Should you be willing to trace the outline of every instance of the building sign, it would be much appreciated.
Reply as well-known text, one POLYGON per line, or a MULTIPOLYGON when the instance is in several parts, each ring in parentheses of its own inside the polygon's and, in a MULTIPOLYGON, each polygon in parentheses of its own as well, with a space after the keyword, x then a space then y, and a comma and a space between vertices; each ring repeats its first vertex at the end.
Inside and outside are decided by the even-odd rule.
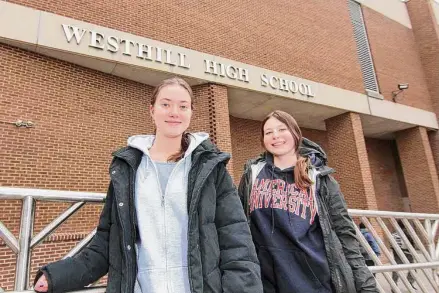
MULTIPOLYGON (((152 46, 138 42, 113 36, 105 36, 99 32, 89 31, 90 35, 89 47, 95 48, 99 50, 106 50, 112 53, 116 53, 122 50, 122 54, 128 56, 135 56, 138 58, 148 61, 153 61, 163 63, 172 66, 176 66, 188 69, 190 69, 190 64, 187 63, 186 56, 185 54, 178 52, 174 52, 170 50, 152 46)), ((73 26, 62 24, 63 30, 65 34, 66 38, 69 43, 74 39, 79 46, 87 30, 73 26)))
MULTIPOLYGON (((148 62, 158 62, 169 66, 182 68, 185 70, 191 70, 191 61, 185 53, 176 51, 169 48, 163 48, 111 35, 106 35, 96 31, 83 29, 78 27, 65 24, 61 25, 68 43, 75 41, 77 45, 80 45, 84 38, 84 34, 89 34, 88 46, 97 50, 107 51, 113 54, 120 52, 124 55, 144 60, 148 62)), ((310 85, 304 83, 286 79, 264 73, 259 76, 260 80, 260 86, 264 88, 270 88, 275 91, 280 91, 292 94, 298 94, 308 97, 313 97, 315 96, 310 85)), ((212 75, 244 83, 251 83, 251 72, 246 68, 214 61, 206 58, 203 61, 204 74, 212 75)), ((191 60, 197 62, 199 60, 191 60)))
POLYGON ((294 94, 298 92, 303 95, 311 97, 315 96, 312 91, 312 89, 310 85, 302 83, 298 83, 293 80, 287 80, 279 77, 273 76, 269 76, 265 74, 261 74, 261 85, 265 87, 269 86, 274 89, 286 92, 290 92, 294 94))
POLYGON ((249 83, 249 79, 248 70, 244 68, 241 68, 230 65, 219 63, 206 59, 204 61, 205 69, 205 73, 215 75, 245 82, 249 83))

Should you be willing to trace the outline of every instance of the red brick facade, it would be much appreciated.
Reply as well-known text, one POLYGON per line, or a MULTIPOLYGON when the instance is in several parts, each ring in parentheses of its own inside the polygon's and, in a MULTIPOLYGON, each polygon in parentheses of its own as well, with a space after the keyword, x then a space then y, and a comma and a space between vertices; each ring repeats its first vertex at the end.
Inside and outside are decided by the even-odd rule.
POLYGON ((337 116, 326 121, 327 134, 329 149, 329 156, 331 161, 337 172, 334 176, 339 182, 347 202, 351 208, 376 210, 377 206, 369 162, 360 116, 354 113, 348 113, 337 116))
MULTIPOLYGON (((415 38, 418 51, 425 75, 428 90, 432 100, 433 111, 439 116, 439 71, 436 69, 439 68, 439 26, 436 21, 432 7, 429 1, 414 1, 407 5, 413 28, 413 33, 415 38)), ((436 165, 436 169, 439 170, 439 132, 430 132, 429 137, 431 146, 436 165)))
MULTIPOLYGON (((0 44, 0 181, 0 186, 99 192, 106 192, 109 177, 107 173, 112 151, 126 144, 126 140, 130 135, 154 132, 148 109, 152 90, 150 86, 85 68, 6 45, 0 44), (18 128, 10 123, 18 119, 29 120, 35 123, 34 128, 18 128)), ((364 87, 346 1, 334 1, 326 5, 307 0, 293 1, 224 1, 201 4, 196 1, 136 1, 125 4, 108 1, 84 1, 14 0, 9 2, 15 3, 218 56, 364 94, 364 87)), ((350 208, 404 211, 403 197, 409 197, 413 211, 439 213, 439 186, 437 172, 439 165, 439 134, 417 127, 397 133, 395 139, 383 140, 364 137, 360 114, 346 113, 326 120, 326 131, 302 129, 303 135, 320 144, 327 151, 330 166, 336 169, 336 176, 350 208)), ((432 14, 426 1, 410 1, 407 6, 414 29, 408 28, 371 9, 362 7, 380 90, 386 100, 390 101, 398 83, 410 83, 410 88, 398 97, 397 102, 439 114, 439 39, 435 23, 423 21, 432 14)), ((246 160, 256 156, 263 151, 260 141, 260 122, 230 116, 227 86, 215 84, 194 85, 195 109, 190 131, 207 131, 222 151, 233 153, 228 168, 237 185, 246 160)), ((32 275, 41 264, 60 258, 95 227, 101 207, 100 203, 85 206, 33 251, 32 275)), ((16 258, 0 240, 0 288, 13 290, 16 258)), ((37 202, 34 235, 70 205, 62 203, 37 202)), ((21 207, 20 201, 0 201, 0 220, 18 238, 21 207)))
POLYGON ((426 129, 421 127, 414 128, 398 132, 396 139, 405 181, 407 188, 408 197, 410 198, 411 208, 413 212, 435 213, 439 212, 439 183, 437 179, 437 173, 426 129))
POLYGON ((380 91, 386 100, 392 101, 392 91, 398 90, 398 84, 403 83, 409 83, 409 88, 396 97, 398 103, 422 109, 429 111, 433 111, 432 102, 427 86, 427 84, 417 47, 414 34, 412 30, 366 7, 363 7, 363 12, 375 68, 380 91), (403 39, 403 45, 400 43, 403 39))
POLYGON ((364 93, 362 78, 346 1, 334 1, 327 5, 305 0, 290 2, 276 0, 271 2, 259 1, 220 1, 201 4, 197 0, 181 1, 171 0, 163 1, 155 0, 146 2, 139 0, 119 4, 114 1, 85 2, 81 0, 74 0, 62 3, 49 0, 14 0, 10 2, 126 32, 249 64, 359 92, 364 93))
POLYGON ((393 141, 368 138, 366 141, 366 147, 368 155, 373 184, 375 191, 377 206, 377 210, 396 211, 404 211, 403 196, 405 196, 403 182, 401 182, 401 178, 402 174, 398 168, 400 166, 397 157, 397 152, 396 145, 393 141))

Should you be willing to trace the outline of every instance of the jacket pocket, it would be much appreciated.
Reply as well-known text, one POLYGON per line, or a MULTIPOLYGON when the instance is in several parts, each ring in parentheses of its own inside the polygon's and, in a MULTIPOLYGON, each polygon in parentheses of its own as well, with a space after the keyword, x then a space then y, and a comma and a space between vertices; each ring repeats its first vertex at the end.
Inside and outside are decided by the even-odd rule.
POLYGON ((329 244, 331 243, 330 249, 334 263, 334 267, 337 271, 340 278, 340 281, 342 286, 346 292, 356 292, 353 273, 344 253, 342 245, 335 232, 331 231, 329 244))
POLYGON ((306 266, 311 274, 318 288, 323 287, 322 283, 321 282, 316 274, 313 270, 306 256, 307 255, 302 254, 302 256, 306 265, 306 266))
POLYGON ((109 257, 108 255, 109 264, 110 268, 118 272, 121 272, 122 260, 121 261, 122 255, 122 253, 120 247, 120 240, 119 233, 117 225, 113 224, 110 228, 109 243, 109 257))
MULTIPOLYGON (((260 246, 258 252, 258 256, 261 266, 261 271, 263 279, 271 280, 272 283, 276 283, 285 289, 287 288, 293 292, 325 292, 318 273, 313 268, 312 263, 305 253, 297 249, 281 249, 272 247, 260 246)), ((289 292, 287 291, 281 291, 282 292, 289 292)))
POLYGON ((219 268, 217 267, 204 278, 204 285, 203 283, 204 292, 206 293, 210 292, 215 293, 221 293, 222 291, 222 287, 221 272, 219 268))

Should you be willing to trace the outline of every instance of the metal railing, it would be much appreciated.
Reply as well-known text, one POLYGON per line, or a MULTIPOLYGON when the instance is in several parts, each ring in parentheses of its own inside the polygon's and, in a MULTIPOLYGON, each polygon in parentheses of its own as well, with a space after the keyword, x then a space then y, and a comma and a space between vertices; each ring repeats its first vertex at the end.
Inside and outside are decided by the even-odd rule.
MULTIPOLYGON (((0 187, 0 200, 22 200, 22 206, 19 239, 17 239, 0 220, 0 236, 6 244, 17 256, 15 279, 15 291, 25 291, 27 288, 31 259, 31 251, 59 227, 63 223, 88 202, 102 203, 106 195, 102 193, 95 193, 38 189, 18 188, 0 187), (72 205, 46 226, 36 235, 32 238, 35 212, 35 207, 36 201, 49 201, 72 202, 72 205)), ((73 256, 89 243, 96 231, 94 230, 75 246, 64 258, 73 256)), ((102 289, 92 289, 98 292, 102 292, 102 289)))
MULTIPOLYGON (((358 238, 362 246, 375 263, 375 266, 368 267, 376 276, 379 289, 382 293, 392 290, 397 293, 406 292, 401 290, 393 279, 399 277, 408 292, 434 292, 439 293, 439 245, 438 241, 439 215, 432 214, 407 213, 350 209, 349 214, 353 218, 364 223, 368 230, 375 239, 383 254, 382 258, 377 257, 371 247, 358 228, 356 227, 358 238), (421 291, 414 291, 404 271, 409 270, 413 279, 421 291), (398 234, 405 245, 405 252, 400 248, 391 231, 398 234), (414 259, 411 263, 407 257, 407 250, 414 259), (398 224, 397 219, 402 221, 403 227, 398 224), (396 254, 401 261, 395 260, 396 254)), ((88 202, 100 203, 104 202, 105 194, 101 193, 78 192, 51 190, 0 187, 0 200, 22 200, 22 211, 18 241, 0 220, 0 236, 6 244, 17 256, 14 292, 32 292, 27 290, 30 266, 31 251, 43 241, 71 216, 88 202), (51 201, 70 202, 73 204, 32 238, 35 206, 36 201, 51 201)), ((96 230, 94 230, 74 247, 65 257, 73 256, 89 243, 96 230)), ((83 289, 80 293, 98 293, 105 292, 105 287, 83 289)))
POLYGON ((350 209, 349 214, 356 220, 360 220, 366 227, 376 241, 383 255, 388 263, 384 263, 374 252, 369 244, 358 228, 356 226, 357 235, 361 245, 374 262, 375 266, 369 267, 372 273, 382 273, 381 276, 376 276, 378 285, 381 292, 408 292, 400 289, 396 284, 395 280, 401 279, 405 289, 409 292, 435 292, 439 293, 439 280, 438 276, 439 262, 439 245, 438 240, 439 218, 439 214, 428 214, 395 212, 364 210, 356 210, 350 209), (419 287, 416 291, 413 286, 419 287), (408 274, 403 272, 408 270, 408 274))

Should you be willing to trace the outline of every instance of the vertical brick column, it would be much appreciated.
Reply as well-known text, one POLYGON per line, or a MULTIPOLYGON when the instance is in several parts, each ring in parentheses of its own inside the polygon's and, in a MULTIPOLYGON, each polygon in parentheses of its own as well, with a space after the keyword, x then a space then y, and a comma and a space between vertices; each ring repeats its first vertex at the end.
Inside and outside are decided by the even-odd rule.
POLYGON ((433 156, 430 145, 426 129, 422 127, 415 127, 410 129, 398 132, 396 136, 397 145, 403 171, 404 178, 406 185, 412 212, 439 213, 439 185, 436 168, 433 160, 433 156))
MULTIPOLYGON (((411 1, 407 3, 407 7, 412 25, 412 29, 416 42, 424 73, 426 78, 427 86, 432 100, 433 108, 437 116, 439 116, 439 31, 439 26, 436 21, 432 5, 435 5, 430 1, 411 1)), ((439 170, 439 131, 430 132, 429 136, 431 147, 433 151, 433 156, 437 170, 439 170)))
POLYGON ((340 184, 341 189, 346 199, 349 208, 377 210, 377 206, 375 194, 363 131, 360 116, 355 113, 346 113, 326 120, 327 135, 329 148, 328 152, 332 167, 336 169, 335 177, 340 184))
MULTIPOLYGON (((193 87, 195 99, 195 111, 193 121, 192 129, 198 129, 208 132, 212 141, 217 145, 220 150, 232 154, 232 145, 229 114, 227 87, 214 84, 206 84, 193 87)), ((233 162, 231 159, 227 165, 227 168, 233 178, 233 162)))
MULTIPOLYGON (((429 139, 429 141, 433 157, 433 159, 435 163, 436 171, 438 171, 439 169, 439 131, 432 131, 428 133, 429 139)), ((439 110, 437 113, 438 121, 439 123, 439 110)), ((439 172, 438 174, 438 180, 439 178, 439 172)), ((436 98, 439 99, 439 97, 436 98)))

